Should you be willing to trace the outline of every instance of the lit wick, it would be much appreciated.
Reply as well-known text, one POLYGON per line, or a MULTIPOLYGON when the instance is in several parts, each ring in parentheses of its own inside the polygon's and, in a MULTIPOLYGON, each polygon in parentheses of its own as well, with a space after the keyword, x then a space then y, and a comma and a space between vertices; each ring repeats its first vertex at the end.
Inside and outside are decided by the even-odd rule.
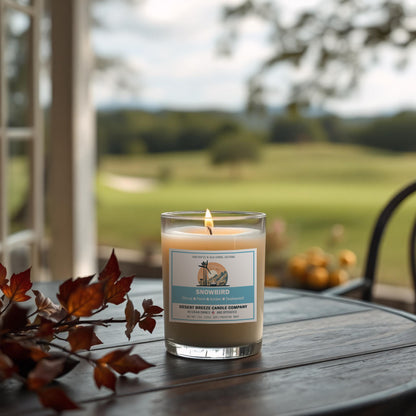
POLYGON ((204 221, 205 226, 208 230, 209 234, 212 235, 213 233, 213 221, 211 213, 210 213, 209 209, 207 209, 205 215, 205 223, 204 221))

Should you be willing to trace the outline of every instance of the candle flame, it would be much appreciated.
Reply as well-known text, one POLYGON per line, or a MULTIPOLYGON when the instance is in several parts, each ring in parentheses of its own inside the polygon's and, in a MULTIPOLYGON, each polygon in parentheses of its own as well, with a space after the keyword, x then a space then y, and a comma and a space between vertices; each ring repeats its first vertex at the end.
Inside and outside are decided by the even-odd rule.
POLYGON ((212 230, 214 225, 211 213, 210 213, 209 209, 207 209, 205 215, 205 219, 204 223, 208 230, 210 234, 212 234, 212 230))

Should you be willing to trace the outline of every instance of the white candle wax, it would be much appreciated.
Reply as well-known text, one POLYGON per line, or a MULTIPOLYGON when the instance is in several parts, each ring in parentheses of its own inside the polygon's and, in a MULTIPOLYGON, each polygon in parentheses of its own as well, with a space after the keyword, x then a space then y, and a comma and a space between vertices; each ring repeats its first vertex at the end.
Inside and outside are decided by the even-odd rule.
POLYGON ((211 235, 207 227, 199 226, 177 226, 162 232, 165 336, 167 340, 180 344, 199 347, 229 347, 257 343, 261 342, 263 326, 264 263, 265 251, 265 233, 255 228, 246 227, 214 226, 211 235))

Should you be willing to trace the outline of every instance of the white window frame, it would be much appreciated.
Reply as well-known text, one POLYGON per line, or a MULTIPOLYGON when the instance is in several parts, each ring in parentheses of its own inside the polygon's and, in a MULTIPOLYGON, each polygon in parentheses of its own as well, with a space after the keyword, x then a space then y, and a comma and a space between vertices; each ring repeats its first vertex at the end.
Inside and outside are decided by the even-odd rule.
POLYGON ((50 266, 53 279, 59 280, 73 277, 91 275, 97 271, 96 210, 95 195, 96 150, 95 135, 95 120, 90 87, 93 65, 90 41, 90 29, 89 0, 51 0, 52 29, 51 33, 52 55, 51 155, 50 163, 48 167, 49 178, 48 187, 48 209, 51 229, 50 266))
POLYGON ((29 75, 29 117, 30 123, 29 127, 15 128, 7 126, 9 112, 7 98, 7 87, 6 68, 3 58, 0 63, 0 262, 9 269, 10 266, 10 254, 13 249, 22 246, 31 248, 31 256, 32 276, 36 279, 41 279, 41 254, 44 231, 44 138, 42 116, 42 112, 39 99, 40 45, 40 26, 43 10, 43 0, 32 0, 30 5, 26 6, 11 0, 0 0, 0 57, 4 57, 6 45, 6 10, 11 9, 27 15, 31 22, 29 32, 30 51, 27 60, 30 68, 29 75), (25 141, 30 143, 29 161, 30 165, 29 205, 30 209, 29 223, 27 229, 11 234, 9 230, 9 218, 7 194, 8 180, 7 168, 9 159, 9 146, 12 141, 25 141))
POLYGON ((31 49, 29 59, 31 70, 30 82, 31 94, 30 109, 31 125, 26 128, 8 128, 7 83, 4 60, 0 60, 0 262, 8 268, 10 264, 10 253, 14 248, 31 246, 32 280, 58 280, 96 273, 97 267, 96 213, 95 202, 95 165, 96 161, 95 120, 90 93, 90 82, 92 67, 92 58, 90 45, 89 0, 51 0, 51 79, 52 91, 51 114, 51 138, 48 159, 46 195, 45 190, 45 171, 43 113, 40 104, 39 79, 40 69, 40 29, 43 10, 43 0, 31 0, 28 7, 14 0, 0 0, 0 57, 4 56, 6 38, 5 33, 5 10, 10 8, 26 14, 31 18, 31 49), (9 145, 12 140, 23 140, 32 142, 30 158, 31 168, 30 199, 29 203, 32 213, 28 228, 10 236, 7 191, 8 182, 7 169, 9 154, 9 145), (48 243, 48 269, 42 269, 41 255, 44 242, 45 200, 48 206, 47 220, 50 239, 48 243))

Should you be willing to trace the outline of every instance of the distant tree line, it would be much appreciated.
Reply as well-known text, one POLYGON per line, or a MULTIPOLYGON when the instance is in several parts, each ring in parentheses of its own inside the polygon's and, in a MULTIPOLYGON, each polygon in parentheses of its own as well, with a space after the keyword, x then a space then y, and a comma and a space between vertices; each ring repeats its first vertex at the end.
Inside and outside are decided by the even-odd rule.
POLYGON ((255 148, 265 141, 276 143, 299 143, 314 142, 351 143, 394 151, 416 151, 416 113, 406 112, 394 116, 370 119, 343 119, 333 115, 325 115, 317 117, 303 117, 299 115, 276 115, 254 124, 242 115, 222 112, 190 112, 172 111, 150 112, 139 110, 127 110, 119 109, 111 111, 99 111, 97 116, 98 149, 100 154, 126 154, 151 153, 210 149, 219 150, 213 157, 213 163, 221 163, 219 154, 227 148, 235 149, 235 158, 239 153, 257 154, 255 148))
POLYGON ((98 111, 97 129, 99 153, 124 154, 147 152, 152 153, 178 151, 185 151, 205 149, 212 145, 217 138, 224 134, 235 133, 241 129, 240 123, 228 114, 217 112, 181 112, 173 111, 147 112, 139 110, 98 111))
POLYGON ((408 112, 404 112, 393 117, 378 119, 374 121, 366 127, 361 129, 356 133, 354 138, 355 142, 364 145, 383 149, 403 152, 408 151, 416 151, 416 113, 408 112))
POLYGON ((416 151, 416 113, 409 112, 405 112, 389 117, 385 117, 370 119, 354 119, 350 120, 342 119, 332 115, 315 118, 289 117, 280 117, 273 120, 270 131, 270 141, 278 143, 298 143, 303 142, 326 141, 334 143, 350 143, 393 151, 416 151))

